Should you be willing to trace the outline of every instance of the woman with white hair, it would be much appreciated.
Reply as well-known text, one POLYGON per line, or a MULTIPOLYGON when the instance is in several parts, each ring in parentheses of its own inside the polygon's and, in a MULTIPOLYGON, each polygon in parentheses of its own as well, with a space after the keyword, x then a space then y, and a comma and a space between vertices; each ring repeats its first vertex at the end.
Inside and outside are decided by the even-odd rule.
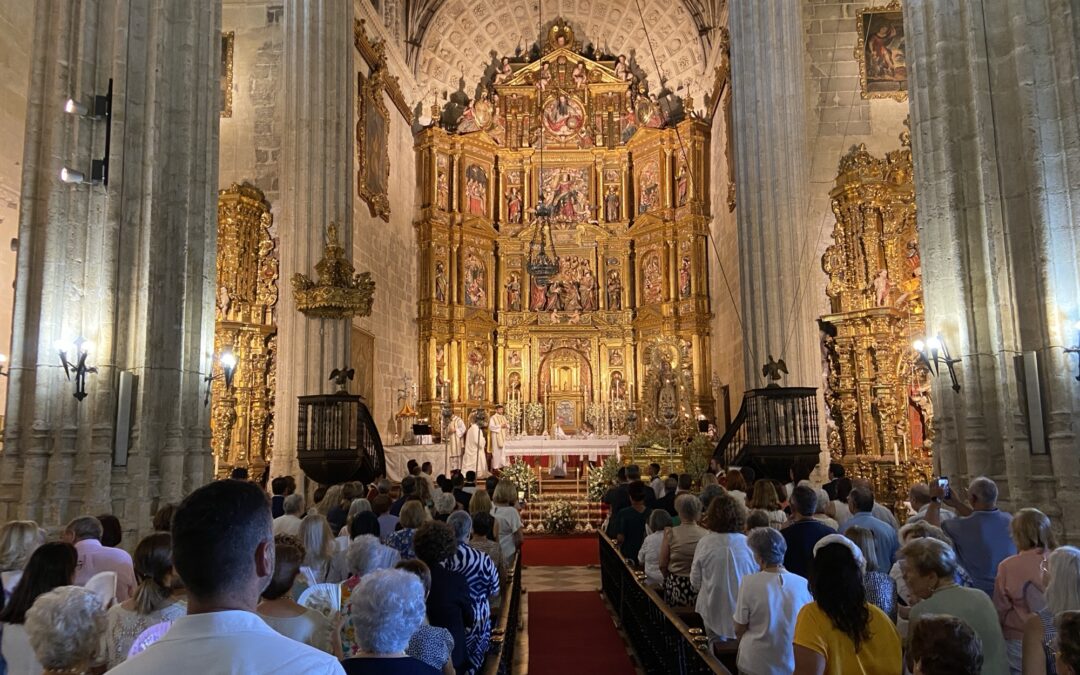
POLYGON ((89 673, 98 660, 98 654, 106 624, 106 613, 98 596, 93 592, 81 587, 68 585, 58 587, 38 597, 26 615, 25 627, 32 649, 43 670, 43 675, 54 675, 80 673, 89 673))
POLYGON ((735 633, 739 640, 737 662, 739 672, 751 675, 786 675, 794 670, 794 659, 791 647, 795 625, 795 619, 802 607, 813 601, 805 578, 784 570, 783 563, 787 548, 786 540, 778 530, 768 526, 751 530, 747 537, 747 543, 761 571, 744 577, 740 584, 735 607, 735 633))
POLYGON ((398 551, 380 543, 378 537, 371 535, 363 535, 355 538, 350 545, 346 553, 347 566, 350 576, 341 584, 342 600, 345 618, 341 631, 341 639, 343 652, 346 657, 356 654, 359 648, 350 616, 350 605, 352 595, 364 577, 379 570, 392 568, 401 560, 398 551))
POLYGON ((645 571, 647 583, 654 587, 661 587, 663 583, 663 575, 660 568, 660 551, 665 533, 671 527, 673 522, 670 514, 662 508, 657 508, 650 513, 646 526, 646 535, 638 554, 638 559, 645 571))
POLYGON ((416 557, 413 545, 413 539, 416 529, 426 522, 431 520, 431 515, 420 500, 409 500, 403 505, 399 517, 399 529, 387 537, 385 543, 398 551, 402 559, 411 559, 416 557))
POLYGON ((446 570, 462 574, 468 584, 474 619, 473 625, 467 628, 465 636, 470 663, 481 665, 488 650, 491 631, 491 611, 490 600, 500 592, 500 580, 498 568, 488 555, 468 545, 472 530, 472 518, 465 511, 457 511, 449 515, 447 523, 453 530, 457 541, 457 552, 441 564, 446 570))
POLYGON ((948 545, 935 539, 923 538, 908 543, 901 551, 904 562, 902 566, 904 580, 914 596, 921 599, 910 609, 910 627, 909 632, 913 632, 920 618, 927 615, 945 614, 959 618, 969 625, 982 642, 984 661, 982 673, 986 675, 1006 675, 1009 671, 1004 639, 995 608, 989 597, 979 589, 959 587, 955 579, 957 564, 956 555, 948 545))
POLYGON ((356 630, 358 651, 354 656, 343 661, 342 665, 347 675, 438 675, 440 671, 414 658, 407 656, 405 652, 412 636, 424 621, 426 609, 422 582, 413 574, 403 570, 390 569, 377 571, 363 577, 357 589, 350 610, 350 619, 356 630))
POLYGON ((1022 675, 1057 675, 1053 646, 1057 633, 1054 617, 1064 612, 1080 610, 1080 549, 1070 546, 1062 546, 1051 551, 1042 566, 1042 582, 1045 588, 1046 606, 1026 620, 1022 642, 1023 656, 1022 675))
POLYGON ((690 581, 692 565, 698 544, 709 532, 699 524, 703 509, 703 503, 693 494, 682 494, 675 498, 675 508, 679 516, 680 524, 665 530, 663 539, 661 543, 659 565, 664 579, 664 601, 674 607, 695 605, 697 595, 690 581))
POLYGON ((1036 608, 1030 606, 1029 601, 1034 600, 1041 606, 1043 594, 1042 568, 1047 555, 1057 545, 1049 517, 1037 509, 1024 507, 1015 514, 1010 524, 1010 534, 1019 553, 1008 557, 999 564, 994 584, 993 603, 997 611, 1006 643, 1010 669, 1014 673, 1020 673, 1022 665, 1022 641, 1025 623, 1033 616, 1036 608))

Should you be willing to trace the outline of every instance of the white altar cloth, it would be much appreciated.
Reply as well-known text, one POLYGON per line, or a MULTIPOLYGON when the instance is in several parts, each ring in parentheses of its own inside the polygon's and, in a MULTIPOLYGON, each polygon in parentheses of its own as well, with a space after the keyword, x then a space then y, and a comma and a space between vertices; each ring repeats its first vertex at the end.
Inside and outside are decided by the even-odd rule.
POLYGON ((629 444, 629 436, 605 438, 570 438, 559 440, 536 436, 522 436, 507 440, 503 450, 504 456, 548 456, 555 457, 571 455, 589 456, 590 461, 595 461, 597 457, 611 455, 619 457, 620 447, 629 444))
POLYGON ((398 445, 384 446, 384 452, 387 476, 391 481, 399 481, 408 475, 407 464, 410 459, 415 459, 420 465, 429 460, 432 464, 433 475, 437 476, 441 474, 450 475, 447 469, 446 446, 441 444, 411 445, 398 445))

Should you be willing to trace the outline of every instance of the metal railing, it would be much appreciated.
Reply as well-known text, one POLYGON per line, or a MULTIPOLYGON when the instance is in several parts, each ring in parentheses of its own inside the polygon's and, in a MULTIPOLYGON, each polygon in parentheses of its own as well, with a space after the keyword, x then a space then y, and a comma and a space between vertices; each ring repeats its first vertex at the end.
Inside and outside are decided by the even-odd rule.
POLYGON ((750 390, 745 395, 740 409, 732 423, 715 447, 714 456, 723 466, 740 465, 753 460, 793 460, 801 457, 815 458, 820 450, 819 428, 816 389, 797 387, 776 387, 750 390))
POLYGON ((643 670, 648 674, 683 675, 730 675, 730 671, 709 651, 707 639, 700 629, 690 629, 654 590, 645 585, 643 574, 631 568, 618 552, 613 542, 601 531, 599 538, 602 590, 615 611, 643 670))
POLYGON ((481 671, 482 675, 507 675, 512 672, 520 622, 522 557, 519 550, 513 561, 513 570, 506 587, 503 591, 501 604, 493 626, 489 649, 481 671))

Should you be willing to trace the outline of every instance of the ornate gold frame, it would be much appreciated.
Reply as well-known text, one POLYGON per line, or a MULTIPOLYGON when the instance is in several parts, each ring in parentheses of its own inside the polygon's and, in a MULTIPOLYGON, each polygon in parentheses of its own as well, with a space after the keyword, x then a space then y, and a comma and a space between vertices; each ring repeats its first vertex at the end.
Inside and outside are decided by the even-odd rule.
POLYGON ((221 42, 223 71, 221 75, 223 82, 223 97, 220 117, 231 118, 233 107, 233 73, 235 30, 221 34, 221 42))
POLYGON ((855 48, 855 58, 859 65, 860 91, 862 99, 891 99, 900 102, 907 101, 908 97, 907 90, 883 92, 868 92, 868 81, 867 66, 865 60, 865 50, 864 17, 868 14, 900 12, 902 16, 902 10, 899 0, 893 0, 888 5, 859 9, 856 13, 856 24, 857 42, 855 48))
POLYGON ((384 86, 383 78, 385 71, 381 68, 373 68, 369 77, 365 78, 362 73, 358 73, 356 138, 358 161, 357 183, 359 196, 367 202, 372 216, 377 216, 388 222, 390 214, 390 206, 388 196, 388 188, 390 172, 389 145, 389 114, 382 97, 384 86), (367 146, 371 139, 367 139, 367 124, 369 115, 378 115, 383 118, 385 139, 383 145, 386 154, 383 158, 385 170, 383 178, 385 190, 373 191, 368 188, 368 174, 373 168, 368 166, 367 146))

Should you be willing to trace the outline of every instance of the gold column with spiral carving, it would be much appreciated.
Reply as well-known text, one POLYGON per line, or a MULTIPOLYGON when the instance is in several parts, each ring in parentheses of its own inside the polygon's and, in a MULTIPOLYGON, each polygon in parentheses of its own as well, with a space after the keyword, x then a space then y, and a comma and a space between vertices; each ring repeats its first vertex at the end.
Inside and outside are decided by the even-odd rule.
POLYGON ((855 475, 871 479, 880 502, 899 504, 911 483, 930 477, 933 433, 933 407, 929 397, 929 369, 912 347, 912 340, 923 337, 925 327, 909 133, 901 134, 902 147, 881 158, 871 155, 864 145, 855 146, 841 159, 834 189, 830 193, 835 220, 832 243, 822 257, 822 268, 830 278, 826 289, 832 312, 820 318, 828 367, 825 397, 829 411, 827 436, 830 453, 855 475))
POLYGON ((271 233, 272 218, 269 205, 260 189, 247 184, 235 184, 219 192, 215 356, 231 349, 237 360, 232 388, 226 388, 216 357, 214 362, 215 378, 212 382, 211 413, 212 445, 219 477, 228 475, 234 467, 249 467, 253 479, 265 471, 273 445, 273 415, 276 373, 276 308, 278 297, 278 260, 275 240, 271 233))

